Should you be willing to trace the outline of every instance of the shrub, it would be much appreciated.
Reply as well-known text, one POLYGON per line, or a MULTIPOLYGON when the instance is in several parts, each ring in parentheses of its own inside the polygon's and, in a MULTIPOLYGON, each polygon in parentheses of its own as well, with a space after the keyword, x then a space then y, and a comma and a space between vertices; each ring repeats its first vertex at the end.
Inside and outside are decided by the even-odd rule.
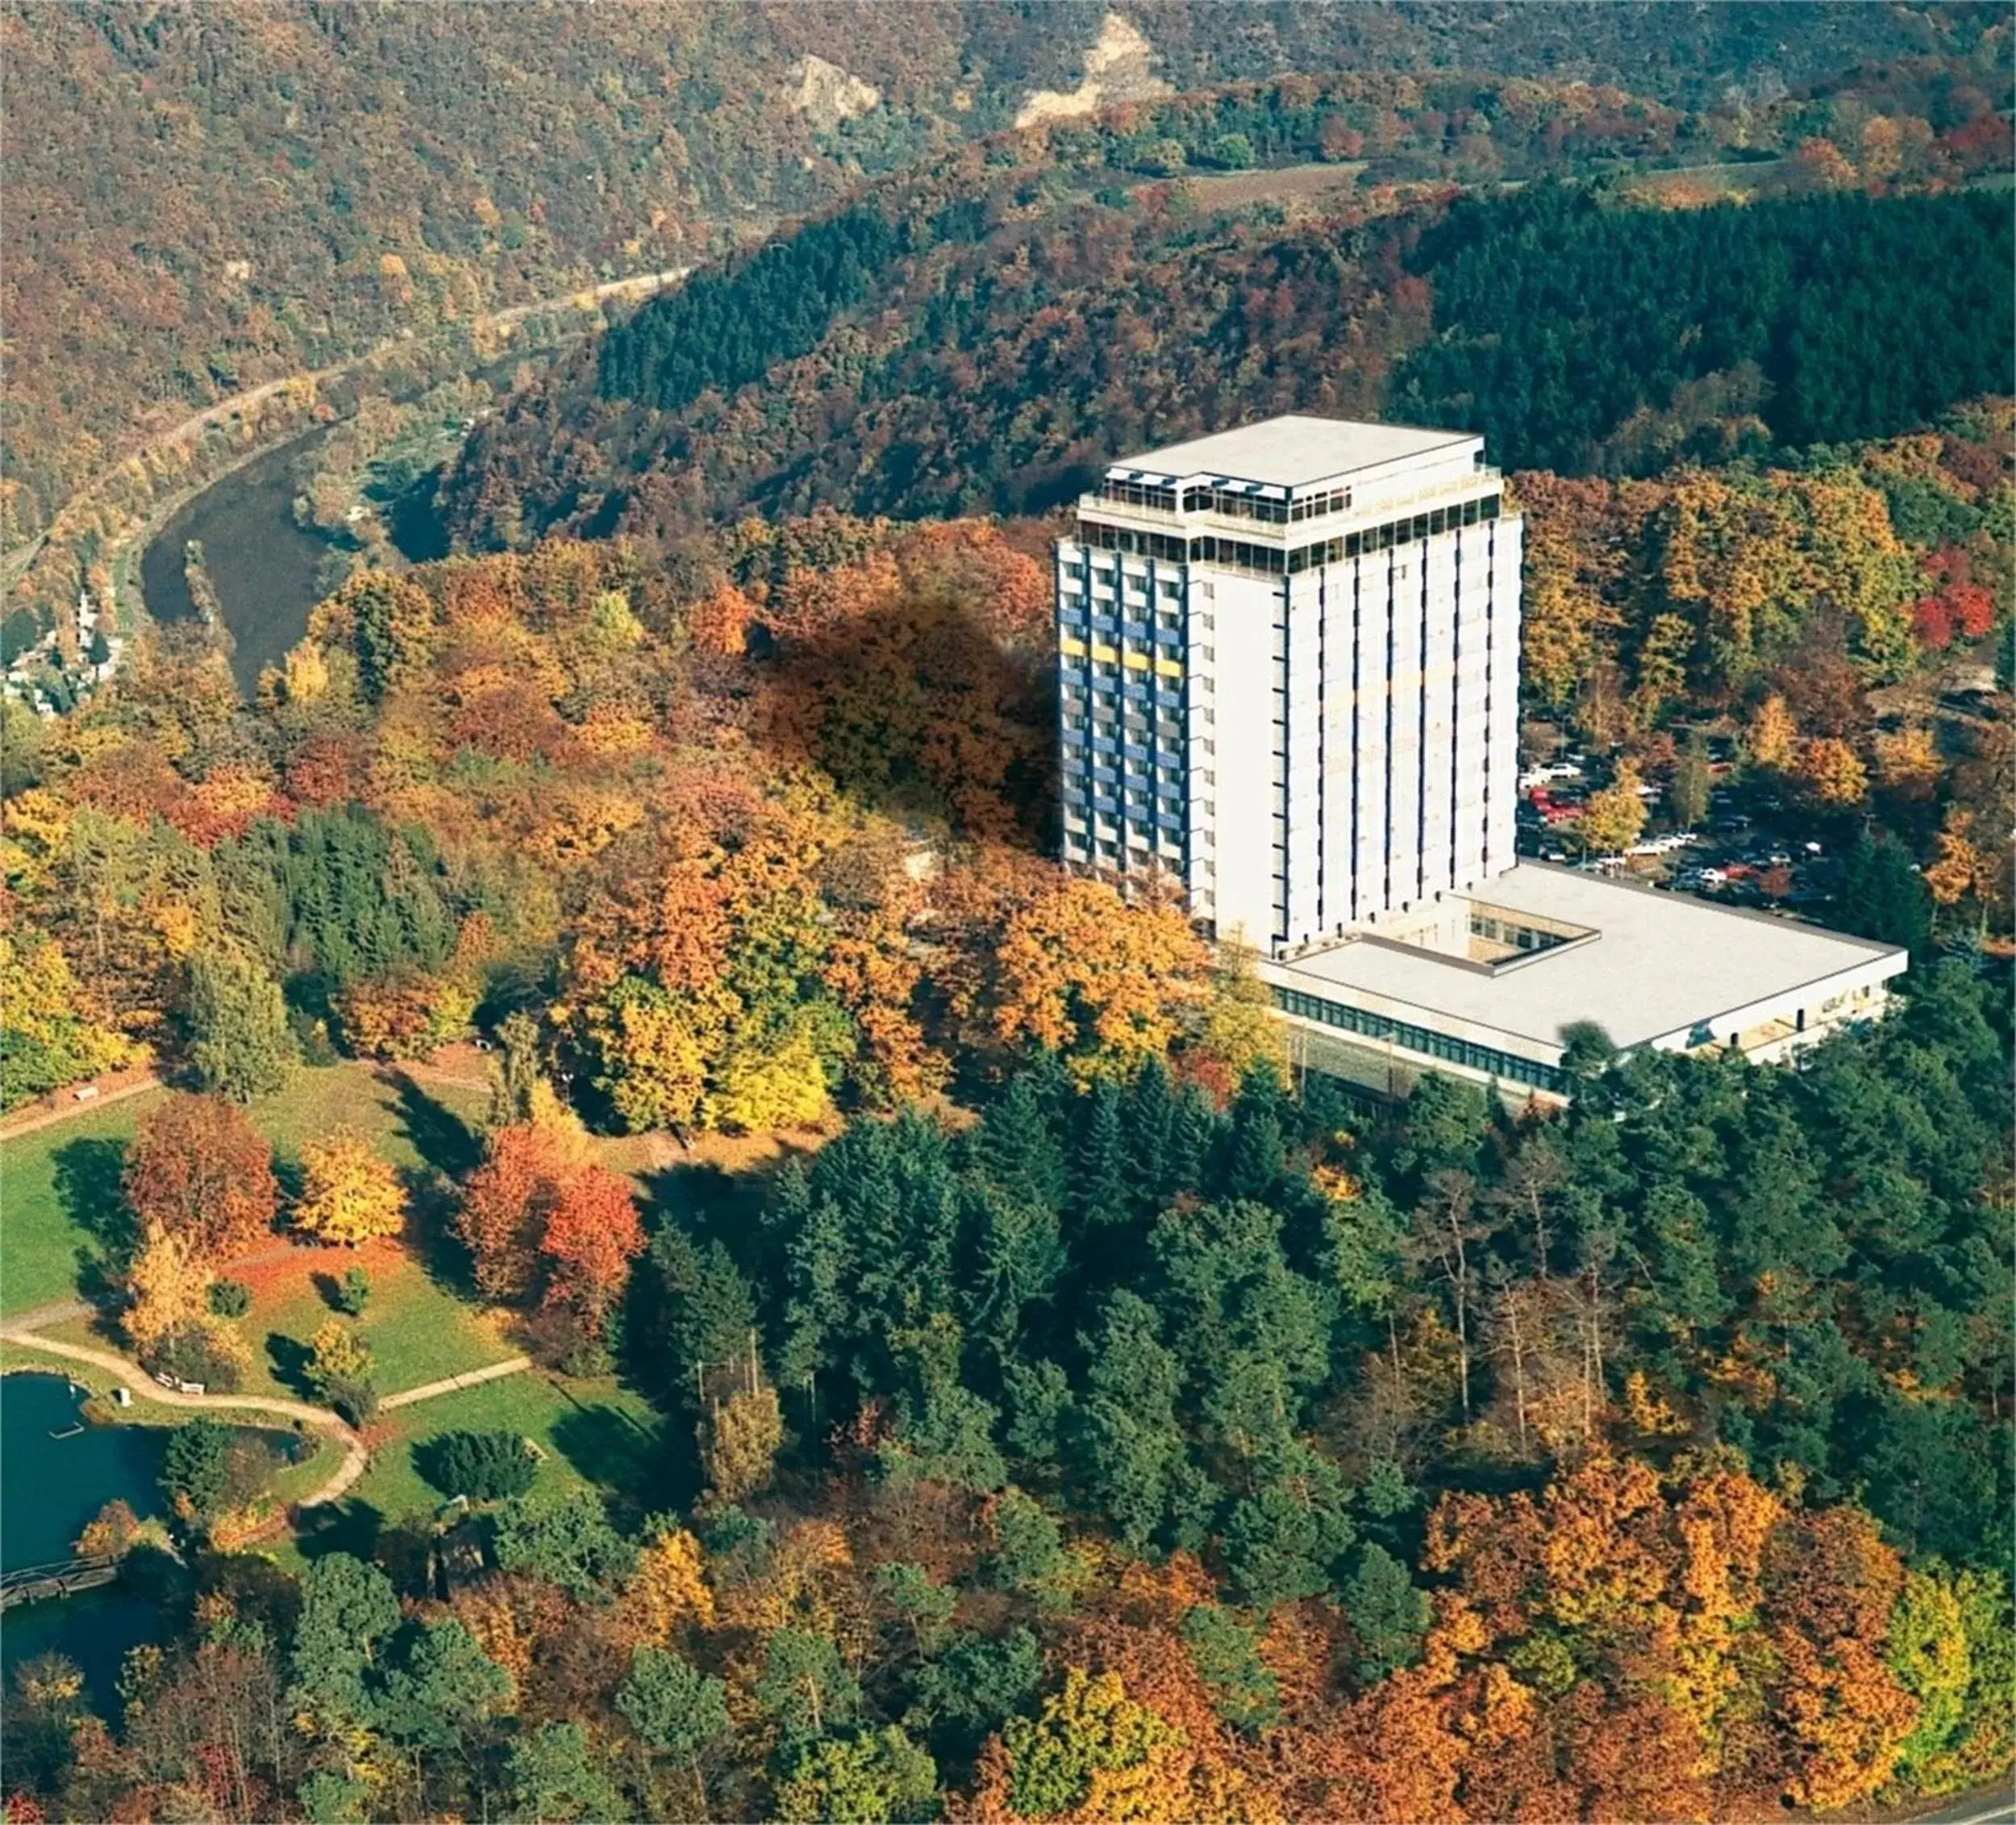
POLYGON ((249 1310, 252 1302, 250 1289, 242 1283, 230 1280, 219 1280, 207 1289, 206 1301, 210 1313, 221 1319, 232 1319, 242 1317, 249 1310))
POLYGON ((539 1461, 525 1440, 518 1434, 494 1431, 448 1432, 415 1446, 414 1456, 419 1473, 447 1497, 465 1496, 473 1501, 501 1500, 526 1494, 535 1481, 539 1461))
POLYGON ((336 1291, 334 1302, 339 1310, 353 1316, 360 1315, 367 1306, 372 1290, 369 1273, 360 1266, 352 1266, 346 1270, 336 1291))
POLYGON ((310 1384, 328 1399, 331 1390, 339 1382, 368 1381, 373 1367, 370 1349, 355 1328, 333 1319, 319 1326, 310 1344, 310 1356, 306 1373, 310 1384))
POLYGON ((214 1513, 225 1504, 233 1435, 229 1428, 211 1419, 201 1419, 175 1427, 169 1435, 164 1454, 160 1482, 171 1502, 200 1516, 214 1513))
POLYGON ((366 1377, 332 1377, 323 1384, 323 1398, 352 1426, 360 1428, 372 1423, 379 1406, 380 1396, 374 1383, 366 1377))
POLYGON ((219 1320, 204 1323, 185 1324, 171 1328, 153 1341, 142 1354, 142 1361, 150 1372, 166 1374, 177 1381, 198 1383, 213 1392, 233 1393, 241 1388, 250 1353, 242 1338, 219 1320))

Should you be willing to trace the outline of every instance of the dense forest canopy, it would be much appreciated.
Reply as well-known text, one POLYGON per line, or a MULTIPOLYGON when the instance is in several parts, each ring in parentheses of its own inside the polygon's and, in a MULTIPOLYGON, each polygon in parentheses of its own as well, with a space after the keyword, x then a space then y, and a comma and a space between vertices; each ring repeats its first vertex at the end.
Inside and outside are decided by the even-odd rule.
POLYGON ((1435 335, 1393 373, 1387 403, 1397 419, 1473 429, 1506 466, 1579 473, 1602 468, 1627 421, 1668 414, 1682 393, 1720 393, 1720 410, 1752 410, 1776 444, 1793 448, 1889 435, 1926 423, 1958 399, 2002 390, 2016 362, 2016 230, 2005 199, 1990 194, 1887 201, 1842 194, 1681 211, 1606 209, 1593 194, 1545 183, 1503 199, 1464 201, 1420 239, 1410 264, 1433 288, 1435 335))
MULTIPOLYGON (((114 691, 8 749, 7 1093, 23 1095, 144 1040, 195 1086, 147 1122, 122 1182, 135 1214, 106 1269, 153 1360, 229 1372, 228 1311, 188 1314, 190 1250, 226 1264, 287 1216, 310 1234, 385 1235, 406 1193, 354 1138, 315 1143, 283 1203, 264 1141, 234 1103, 333 1053, 399 1061, 478 1029, 502 1048, 490 1113, 423 1191, 439 1246, 562 1377, 617 1368, 658 1415, 602 1490, 540 1488, 514 1434, 448 1433, 413 1456, 473 1509, 335 1516, 298 1580, 240 1547, 229 1454, 177 1434, 176 1557, 133 1547, 179 1633, 128 1664, 114 1729, 60 1662, 33 1662, 5 1701, 10 1809, 78 1819, 197 1805, 235 1820, 419 1816, 1056 1819, 1223 1817, 1753 1816, 1967 1789, 2010 1758, 2008 1109, 2009 998, 1960 937, 2007 907, 1964 881, 1895 1017, 1787 1073, 1720 1057, 1593 1060, 1567 1112, 1520 1111, 1431 1074, 1385 1109, 1283 1068, 1280 1035, 1235 956, 1214 960, 1177 912, 1066 877, 1041 858, 1051 710, 1047 570, 997 526, 857 521, 829 513, 670 547, 574 543, 352 579, 248 706, 219 655, 158 635, 114 691), (612 1170, 600 1135, 804 1134, 807 1156, 770 1175, 710 1182, 612 1170)), ((1827 468, 1603 484, 1530 476, 1559 547, 1535 558, 1564 616, 1602 590, 1574 678, 1636 660, 1656 582, 1605 564, 1620 515, 1694 556, 1706 639, 1725 626, 1718 561, 1785 566, 1805 522, 1871 521, 1906 566, 1965 552, 2008 540, 1994 422, 1830 452, 1827 468)), ((1991 756, 1874 788, 1882 816, 1916 837, 1984 791, 1991 756)), ((369 1365, 333 1320, 310 1361, 319 1399, 369 1416, 369 1365)), ((1759 727, 1746 765, 1790 790, 1801 759, 1759 727)), ((1770 694, 1781 718, 1817 730, 1826 697, 1770 694)), ((1731 674, 1739 698, 1817 669, 1731 674)))
POLYGON ((1114 454, 1270 412, 1296 409, 1477 426, 1507 466, 1645 473, 1685 452, 1714 459, 1862 439, 1925 423, 1957 402, 2007 385, 2015 304, 2008 210, 1993 196, 1802 196, 1674 210, 1544 185, 1508 197, 1283 223, 1197 215, 1160 194, 1008 219, 973 240, 977 211, 942 209, 873 281, 838 249, 889 235, 870 207, 831 218, 639 313, 603 340, 597 363, 567 365, 477 432, 444 496, 455 524, 473 540, 516 540, 554 521, 665 539, 747 510, 1031 511, 1065 498, 1114 454), (735 326, 725 339, 699 333, 717 316, 735 326))

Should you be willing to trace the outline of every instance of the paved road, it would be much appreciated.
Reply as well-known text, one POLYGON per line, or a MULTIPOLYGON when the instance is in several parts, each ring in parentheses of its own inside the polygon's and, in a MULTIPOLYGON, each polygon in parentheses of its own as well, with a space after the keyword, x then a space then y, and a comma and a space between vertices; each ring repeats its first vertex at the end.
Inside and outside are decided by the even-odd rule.
POLYGON ((190 1394, 160 1385, 135 1362, 109 1350, 34 1335, 13 1320, 0 1324, 0 1337, 66 1359, 81 1362, 115 1376, 152 1400, 168 1406, 210 1410, 248 1410, 273 1415, 306 1423, 336 1443, 344 1452, 344 1461, 327 1482, 297 1505, 306 1509, 337 1500, 365 1471, 370 1453, 356 1431, 331 1410, 283 1398, 252 1395, 190 1394))
MULTIPOLYGON (((194 411, 171 427, 140 436, 118 459, 80 485, 51 515, 52 525, 87 502, 135 459, 148 452, 189 441, 208 430, 219 428, 285 387, 303 381, 319 386, 406 344, 406 338, 394 338, 375 345, 338 363, 304 373, 283 376, 231 395, 194 411)), ((634 296, 641 298, 684 279, 694 269, 685 266, 637 274, 571 290, 496 311, 475 320, 477 329, 507 327, 534 314, 585 298, 595 301, 634 296)), ((47 527, 0 562, 0 584, 11 584, 27 572, 48 540, 47 527)))
POLYGON ((1979 1792, 1956 1799, 1939 1811, 1914 1815, 1911 1825, 2009 1825, 2016 1821, 2016 1785, 2006 1785, 1998 1791, 1979 1792))

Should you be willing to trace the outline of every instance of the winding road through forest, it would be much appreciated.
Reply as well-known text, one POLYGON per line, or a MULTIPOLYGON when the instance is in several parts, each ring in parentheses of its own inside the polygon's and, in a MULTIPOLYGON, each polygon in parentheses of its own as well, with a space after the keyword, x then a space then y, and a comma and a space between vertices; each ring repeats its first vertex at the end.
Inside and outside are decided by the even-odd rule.
MULTIPOLYGON (((409 338, 385 340, 339 362, 301 373, 281 376, 244 390, 198 410, 170 427, 144 435, 78 487, 49 516, 49 526, 0 560, 0 587, 7 587, 27 573, 47 544, 50 531, 69 513, 92 498, 138 456, 201 436, 205 431, 221 428, 289 385, 304 381, 318 387, 408 344, 409 338)), ((508 328, 541 311, 583 300, 598 304, 617 298, 642 299, 684 279, 694 269, 687 266, 638 273, 568 290, 491 312, 474 320, 477 329, 492 331, 508 328)), ((267 444, 240 453, 238 460, 254 456, 301 432, 298 424, 267 444)))

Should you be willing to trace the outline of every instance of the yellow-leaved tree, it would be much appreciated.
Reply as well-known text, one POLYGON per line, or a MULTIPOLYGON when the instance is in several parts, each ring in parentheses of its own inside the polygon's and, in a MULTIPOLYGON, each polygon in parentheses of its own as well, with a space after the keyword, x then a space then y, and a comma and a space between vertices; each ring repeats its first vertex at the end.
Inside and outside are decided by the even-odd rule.
POLYGON ((1644 828, 1647 815, 1645 802, 1639 793, 1640 775, 1635 762, 1627 760, 1618 765, 1612 785, 1590 795, 1580 828, 1581 840, 1590 852, 1615 854, 1636 840, 1644 828))
POLYGON ((143 1350, 179 1327, 199 1322, 204 1315, 206 1291, 213 1277, 207 1262, 188 1239, 158 1224, 149 1226, 142 1248, 128 1272, 127 1283, 129 1302, 121 1322, 135 1348, 143 1350))
POLYGON ((405 1222, 406 1194, 395 1170, 352 1131, 339 1130, 321 1140, 306 1143, 302 1148, 303 1188, 294 1212, 294 1227, 325 1243, 353 1246, 375 1237, 399 1234, 405 1222))
POLYGON ((1760 767, 1781 769, 1791 765, 1799 735, 1797 725, 1783 697, 1774 693, 1764 699, 1751 719, 1746 734, 1746 746, 1751 763, 1760 767))
POLYGON ((1859 804, 1868 796, 1868 771, 1852 747, 1847 741, 1827 736, 1800 743, 1793 771, 1801 787, 1819 805, 1838 808, 1859 804))
POLYGON ((632 1640, 668 1646, 689 1625, 703 1631, 711 1627, 716 1613, 713 1593, 706 1579, 703 1550, 691 1531, 665 1525, 639 1550, 636 1566, 618 1607, 620 1623, 632 1640))
POLYGON ((1177 1031, 1179 1014, 1203 1000, 1210 954, 1179 909, 1172 904, 1126 905, 1111 887, 1089 880, 1070 880, 1043 887, 1006 920, 996 949, 995 1036, 1007 1044, 1032 1043, 1061 1052, 1073 1077, 1082 1084, 1104 1077, 1126 1079, 1149 1056, 1164 1055, 1177 1031))

